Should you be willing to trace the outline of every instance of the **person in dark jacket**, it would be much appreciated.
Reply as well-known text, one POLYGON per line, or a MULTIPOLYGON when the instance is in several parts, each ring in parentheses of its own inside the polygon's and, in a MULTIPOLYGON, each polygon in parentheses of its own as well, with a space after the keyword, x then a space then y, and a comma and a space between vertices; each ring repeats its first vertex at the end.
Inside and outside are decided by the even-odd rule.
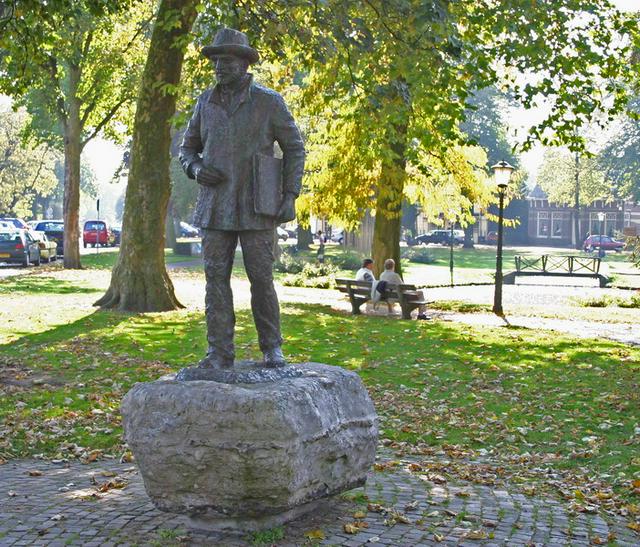
POLYGON ((304 146, 300 133, 283 99, 277 92, 257 84, 247 68, 259 59, 258 52, 250 46, 246 34, 225 27, 216 34, 213 44, 204 48, 202 53, 214 63, 217 85, 204 91, 198 99, 180 148, 180 161, 187 175, 200 185, 193 223, 203 231, 203 252, 206 280, 206 305, 208 352, 199 367, 232 367, 235 357, 233 340, 235 323, 230 277, 238 239, 242 247, 244 264, 251 285, 251 304, 265 366, 280 366, 286 364, 281 347, 279 308, 272 277, 274 234, 277 224, 295 219, 295 201, 300 191, 305 157, 304 146), (256 157, 273 160, 275 142, 282 152, 281 188, 275 188, 267 197, 279 200, 275 214, 265 214, 257 202, 256 157))

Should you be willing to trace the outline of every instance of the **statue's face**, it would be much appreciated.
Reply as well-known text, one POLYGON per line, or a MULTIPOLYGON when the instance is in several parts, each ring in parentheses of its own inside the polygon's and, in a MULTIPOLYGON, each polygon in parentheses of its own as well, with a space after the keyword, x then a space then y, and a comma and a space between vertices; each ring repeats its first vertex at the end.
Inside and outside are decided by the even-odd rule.
POLYGON ((248 61, 240 57, 233 55, 218 55, 213 60, 217 82, 222 85, 227 85, 232 84, 240 80, 246 73, 249 65, 248 61))

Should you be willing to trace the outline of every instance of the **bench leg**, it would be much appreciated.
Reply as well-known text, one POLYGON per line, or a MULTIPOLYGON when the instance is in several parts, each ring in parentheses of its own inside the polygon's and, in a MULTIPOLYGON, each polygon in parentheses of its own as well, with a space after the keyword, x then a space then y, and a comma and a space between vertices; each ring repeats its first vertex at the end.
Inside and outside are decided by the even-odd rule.
POLYGON ((412 311, 416 306, 406 303, 408 304, 401 304, 402 314, 402 318, 405 319, 411 319, 411 313, 412 311))

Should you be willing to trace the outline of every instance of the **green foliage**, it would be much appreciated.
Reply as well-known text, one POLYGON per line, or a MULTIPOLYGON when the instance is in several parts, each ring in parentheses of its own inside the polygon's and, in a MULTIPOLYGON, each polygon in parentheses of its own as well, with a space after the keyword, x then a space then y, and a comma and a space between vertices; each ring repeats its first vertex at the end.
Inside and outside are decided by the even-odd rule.
POLYGON ((342 251, 329 257, 328 261, 339 269, 356 271, 360 268, 364 257, 362 254, 354 251, 342 251))
POLYGON ((537 182, 548 195, 551 202, 559 204, 567 204, 574 205, 576 194, 576 174, 578 178, 578 189, 580 205, 587 205, 598 199, 606 199, 611 198, 611 184, 600 167, 596 158, 578 154, 578 160, 576 165, 576 153, 570 153, 565 149, 546 149, 544 157, 544 161, 538 174, 537 182))
POLYGON ((634 309, 640 308, 640 293, 632 294, 630 298, 623 298, 610 296, 606 295, 597 297, 579 300, 580 305, 586 307, 594 307, 599 308, 612 307, 616 307, 634 309))
POLYGON ((283 540, 285 536, 283 526, 279 526, 268 530, 253 532, 250 536, 250 542, 252 546, 269 546, 274 544, 279 541, 283 540))
POLYGON ((421 247, 408 247, 403 250, 401 254, 402 258, 407 260, 410 262, 426 264, 431 264, 437 261, 433 253, 429 250, 425 248, 421 247))
POLYGON ((24 129, 29 122, 29 116, 22 110, 15 112, 7 110, 0 110, 0 213, 4 215, 23 217, 31 217, 31 210, 35 199, 40 196, 48 197, 54 194, 58 182, 55 171, 55 165, 59 158, 59 154, 46 144, 32 145, 24 141, 23 136, 24 129))
POLYGON ((335 287, 335 277, 339 269, 333 263, 321 263, 305 262, 301 271, 297 274, 286 276, 282 281, 283 285, 288 286, 326 289, 335 287))
POLYGON ((100 132, 108 138, 122 141, 132 117, 153 6, 141 0, 119 0, 107 3, 96 0, 84 0, 72 3, 56 2, 50 5, 32 0, 16 0, 15 5, 15 16, 5 22, 3 31, 0 35, 0 46, 7 54, 0 59, 0 69, 3 73, 0 90, 13 97, 33 115, 30 131, 38 138, 61 147, 63 136, 76 116, 80 123, 83 145, 100 132))
POLYGON ((630 259, 635 265, 636 267, 640 267, 640 236, 635 236, 627 239, 626 244, 627 248, 631 250, 630 259))
POLYGON ((605 171, 613 186, 613 193, 618 198, 639 201, 640 197, 640 136, 640 120, 638 116, 640 109, 640 97, 636 97, 629 105, 629 113, 622 116, 615 126, 615 131, 597 158, 600 168, 605 171))
POLYGON ((296 274, 302 272, 305 262, 304 258, 297 257, 289 253, 283 251, 281 254, 279 259, 275 262, 274 266, 274 270, 278 272, 296 274))

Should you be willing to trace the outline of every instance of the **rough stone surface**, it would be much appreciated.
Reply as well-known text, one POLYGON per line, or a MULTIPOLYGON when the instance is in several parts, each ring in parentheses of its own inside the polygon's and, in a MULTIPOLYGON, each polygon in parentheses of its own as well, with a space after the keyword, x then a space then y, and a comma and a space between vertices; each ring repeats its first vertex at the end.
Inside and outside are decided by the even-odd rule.
POLYGON ((230 527, 253 529, 268 527, 282 515, 298 516, 296 509, 312 502, 364 484, 368 470, 374 462, 377 439, 377 421, 373 405, 357 374, 340 368, 314 363, 295 365, 303 371, 301 376, 257 383, 232 384, 196 380, 184 382, 169 378, 137 385, 125 396, 121 407, 126 438, 135 456, 149 496, 158 508, 165 511, 186 514, 198 520, 206 519, 230 527))
POLYGON ((261 363, 253 361, 241 361, 236 363, 234 367, 230 368, 209 368, 189 367, 180 370, 175 377, 176 380, 183 381, 187 381, 204 380, 230 384, 249 383, 248 384, 278 381, 287 378, 302 377, 306 372, 300 367, 295 365, 275 367, 266 367, 261 363))

